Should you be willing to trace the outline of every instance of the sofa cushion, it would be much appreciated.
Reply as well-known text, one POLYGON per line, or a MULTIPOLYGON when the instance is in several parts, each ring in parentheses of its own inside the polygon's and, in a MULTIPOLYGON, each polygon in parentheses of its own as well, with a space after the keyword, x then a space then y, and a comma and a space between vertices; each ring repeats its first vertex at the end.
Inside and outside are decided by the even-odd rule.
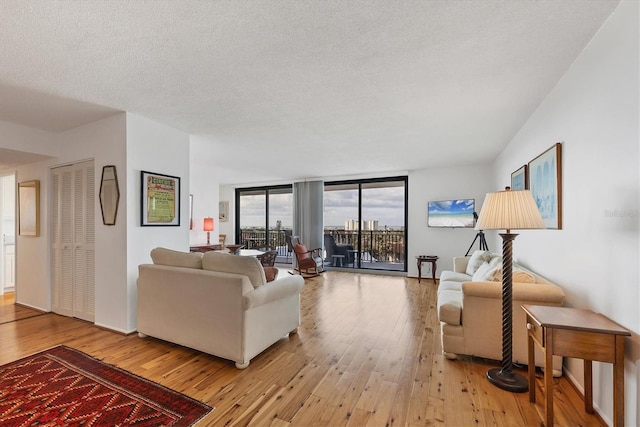
MULTIPOLYGON (((530 272, 514 266, 512 270, 512 282, 525 283, 536 283, 536 276, 530 272)), ((492 276, 486 280, 499 282, 502 281, 502 266, 495 268, 492 273, 492 276)))
POLYGON ((203 270, 217 271, 227 273, 241 274, 247 276, 255 289, 267 283, 266 279, 264 269, 260 262, 257 258, 250 256, 244 256, 234 255, 226 253, 213 251, 209 251, 204 254, 202 261, 203 270))
POLYGON ((275 280, 278 274, 279 270, 275 267, 271 267, 267 266, 268 267, 263 267, 264 269, 266 280, 268 282, 275 280))
POLYGON ((464 273, 456 272, 448 270, 444 270, 441 274, 439 278, 440 284, 444 281, 451 281, 460 282, 469 281, 471 280, 471 276, 464 273))
POLYGON ((488 262, 484 262, 476 271, 472 277, 472 281, 486 281, 490 280, 493 276, 494 272, 498 267, 492 267, 488 262))
POLYGON ((311 256, 307 248, 304 244, 299 243, 295 245, 294 251, 298 254, 297 256, 298 260, 301 260, 306 259, 311 257, 311 256))
POLYGON ((481 265, 486 262, 490 261, 492 255, 490 251, 475 250, 468 262, 466 270, 466 274, 472 276, 481 265))
POLYGON ((165 248, 158 247, 151 250, 151 258, 154 264, 160 265, 180 267, 202 269, 202 262, 203 254, 195 252, 194 253, 177 251, 165 248))
POLYGON ((437 312, 439 321, 444 322, 450 325, 461 325, 461 319, 462 295, 461 291, 452 290, 447 290, 439 292, 437 300, 437 312))
POLYGON ((536 283, 536 279, 534 275, 526 271, 522 270, 514 270, 512 273, 512 282, 525 283, 536 283))
POLYGON ((502 256, 498 255, 492 255, 491 259, 489 260, 489 264, 493 267, 497 267, 502 265, 502 260, 503 260, 502 256))
POLYGON ((458 282, 459 281, 443 281, 445 282, 440 281, 438 287, 438 295, 439 295, 441 291, 453 290, 454 291, 461 291, 462 287, 462 281, 458 282))

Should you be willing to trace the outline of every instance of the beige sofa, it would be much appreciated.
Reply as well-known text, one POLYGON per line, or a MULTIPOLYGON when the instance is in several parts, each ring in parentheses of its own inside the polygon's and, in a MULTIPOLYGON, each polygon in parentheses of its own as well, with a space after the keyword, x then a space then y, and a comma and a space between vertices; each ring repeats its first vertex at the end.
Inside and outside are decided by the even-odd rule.
POLYGON ((303 277, 284 273, 274 281, 266 282, 263 268, 257 259, 217 252, 197 253, 185 253, 157 247, 151 253, 153 264, 140 264, 137 285, 137 331, 141 337, 150 336, 202 351, 216 356, 234 361, 238 369, 245 369, 249 364, 251 359, 291 332, 296 332, 300 321, 300 293, 304 285, 303 277))
MULTIPOLYGON (((486 251, 477 251, 470 257, 454 257, 454 271, 442 271, 440 278, 437 301, 438 316, 441 326, 442 353, 448 358, 453 359, 459 354, 498 360, 502 360, 502 257, 486 251)), ((513 268, 513 362, 524 365, 528 364, 526 317, 520 306, 524 304, 562 306, 564 302, 564 293, 561 288, 538 275, 515 264, 513 268)), ((554 376, 561 376, 562 358, 554 355, 554 376)), ((536 365, 543 367, 544 361, 542 354, 536 345, 536 365)))

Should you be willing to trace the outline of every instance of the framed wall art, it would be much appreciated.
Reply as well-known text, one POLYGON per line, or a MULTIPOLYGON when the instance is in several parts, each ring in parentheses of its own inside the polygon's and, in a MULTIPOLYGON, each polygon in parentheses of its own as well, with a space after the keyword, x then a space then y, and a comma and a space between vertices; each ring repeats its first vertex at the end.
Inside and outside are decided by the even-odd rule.
POLYGON ((562 155, 562 143, 557 143, 528 163, 528 176, 529 188, 548 229, 562 229, 562 155))
POLYGON ((141 226, 180 226, 180 178, 141 170, 141 226))
POLYGON ((229 214, 229 201, 220 201, 219 204, 219 221, 222 222, 228 222, 229 214))
POLYGON ((190 194, 189 197, 189 216, 190 220, 189 225, 189 229, 192 230, 193 228, 193 194, 190 194))
POLYGON ((116 169, 116 165, 108 165, 103 167, 99 194, 102 216, 104 225, 115 225, 117 214, 120 195, 116 169))
POLYGON ((19 227, 18 234, 22 236, 31 236, 38 237, 40 230, 40 218, 39 195, 39 180, 37 180, 18 183, 18 203, 19 227))
POLYGON ((529 188, 528 181, 527 169, 527 165, 524 165, 518 169, 511 174, 511 190, 523 190, 529 188))

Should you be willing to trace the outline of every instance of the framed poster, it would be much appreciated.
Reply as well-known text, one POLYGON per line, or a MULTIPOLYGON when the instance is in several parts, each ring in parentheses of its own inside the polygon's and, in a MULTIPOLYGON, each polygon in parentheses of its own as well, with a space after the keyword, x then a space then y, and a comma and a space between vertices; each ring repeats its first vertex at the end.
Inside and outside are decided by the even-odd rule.
POLYGON ((527 165, 524 165, 518 169, 511 174, 511 190, 523 190, 529 188, 528 182, 527 169, 527 165))
POLYGON ((222 222, 228 222, 229 214, 229 201, 220 201, 219 204, 219 221, 222 222))
POLYGON ((19 228, 18 233, 22 236, 30 236, 39 237, 39 219, 39 181, 37 180, 18 183, 18 198, 19 220, 19 228))
POLYGON ((146 171, 141 171, 141 226, 180 226, 180 178, 146 171))
POLYGON ((562 182, 561 169, 562 171, 561 143, 557 143, 528 163, 529 188, 548 229, 562 229, 562 182))

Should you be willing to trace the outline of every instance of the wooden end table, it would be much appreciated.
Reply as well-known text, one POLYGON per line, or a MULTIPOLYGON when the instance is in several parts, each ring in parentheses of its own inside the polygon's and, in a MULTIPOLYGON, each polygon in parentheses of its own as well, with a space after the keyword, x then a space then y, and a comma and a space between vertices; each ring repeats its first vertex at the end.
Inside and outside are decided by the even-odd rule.
POLYGON ((244 245, 234 245, 232 244, 228 245, 212 244, 208 245, 204 245, 196 245, 190 246, 190 252, 204 252, 227 249, 233 254, 240 248, 244 245))
POLYGON ((420 256, 416 256, 417 262, 418 274, 418 278, 419 284, 421 280, 422 266, 422 262, 427 262, 431 263, 431 267, 432 277, 434 284, 436 284, 436 272, 437 266, 436 262, 440 258, 436 256, 422 255, 418 255, 420 256))
POLYGON ((592 311, 563 307, 522 305, 527 317, 528 342, 529 401, 535 404, 535 359, 534 342, 542 349, 545 358, 544 367, 545 411, 546 415, 545 426, 553 426, 553 355, 584 359, 584 392, 585 412, 593 414, 592 373, 592 361, 596 361, 612 363, 614 368, 613 383, 613 400, 614 406, 613 425, 617 427, 624 425, 624 354, 625 336, 632 335, 629 331, 601 314, 592 311))

